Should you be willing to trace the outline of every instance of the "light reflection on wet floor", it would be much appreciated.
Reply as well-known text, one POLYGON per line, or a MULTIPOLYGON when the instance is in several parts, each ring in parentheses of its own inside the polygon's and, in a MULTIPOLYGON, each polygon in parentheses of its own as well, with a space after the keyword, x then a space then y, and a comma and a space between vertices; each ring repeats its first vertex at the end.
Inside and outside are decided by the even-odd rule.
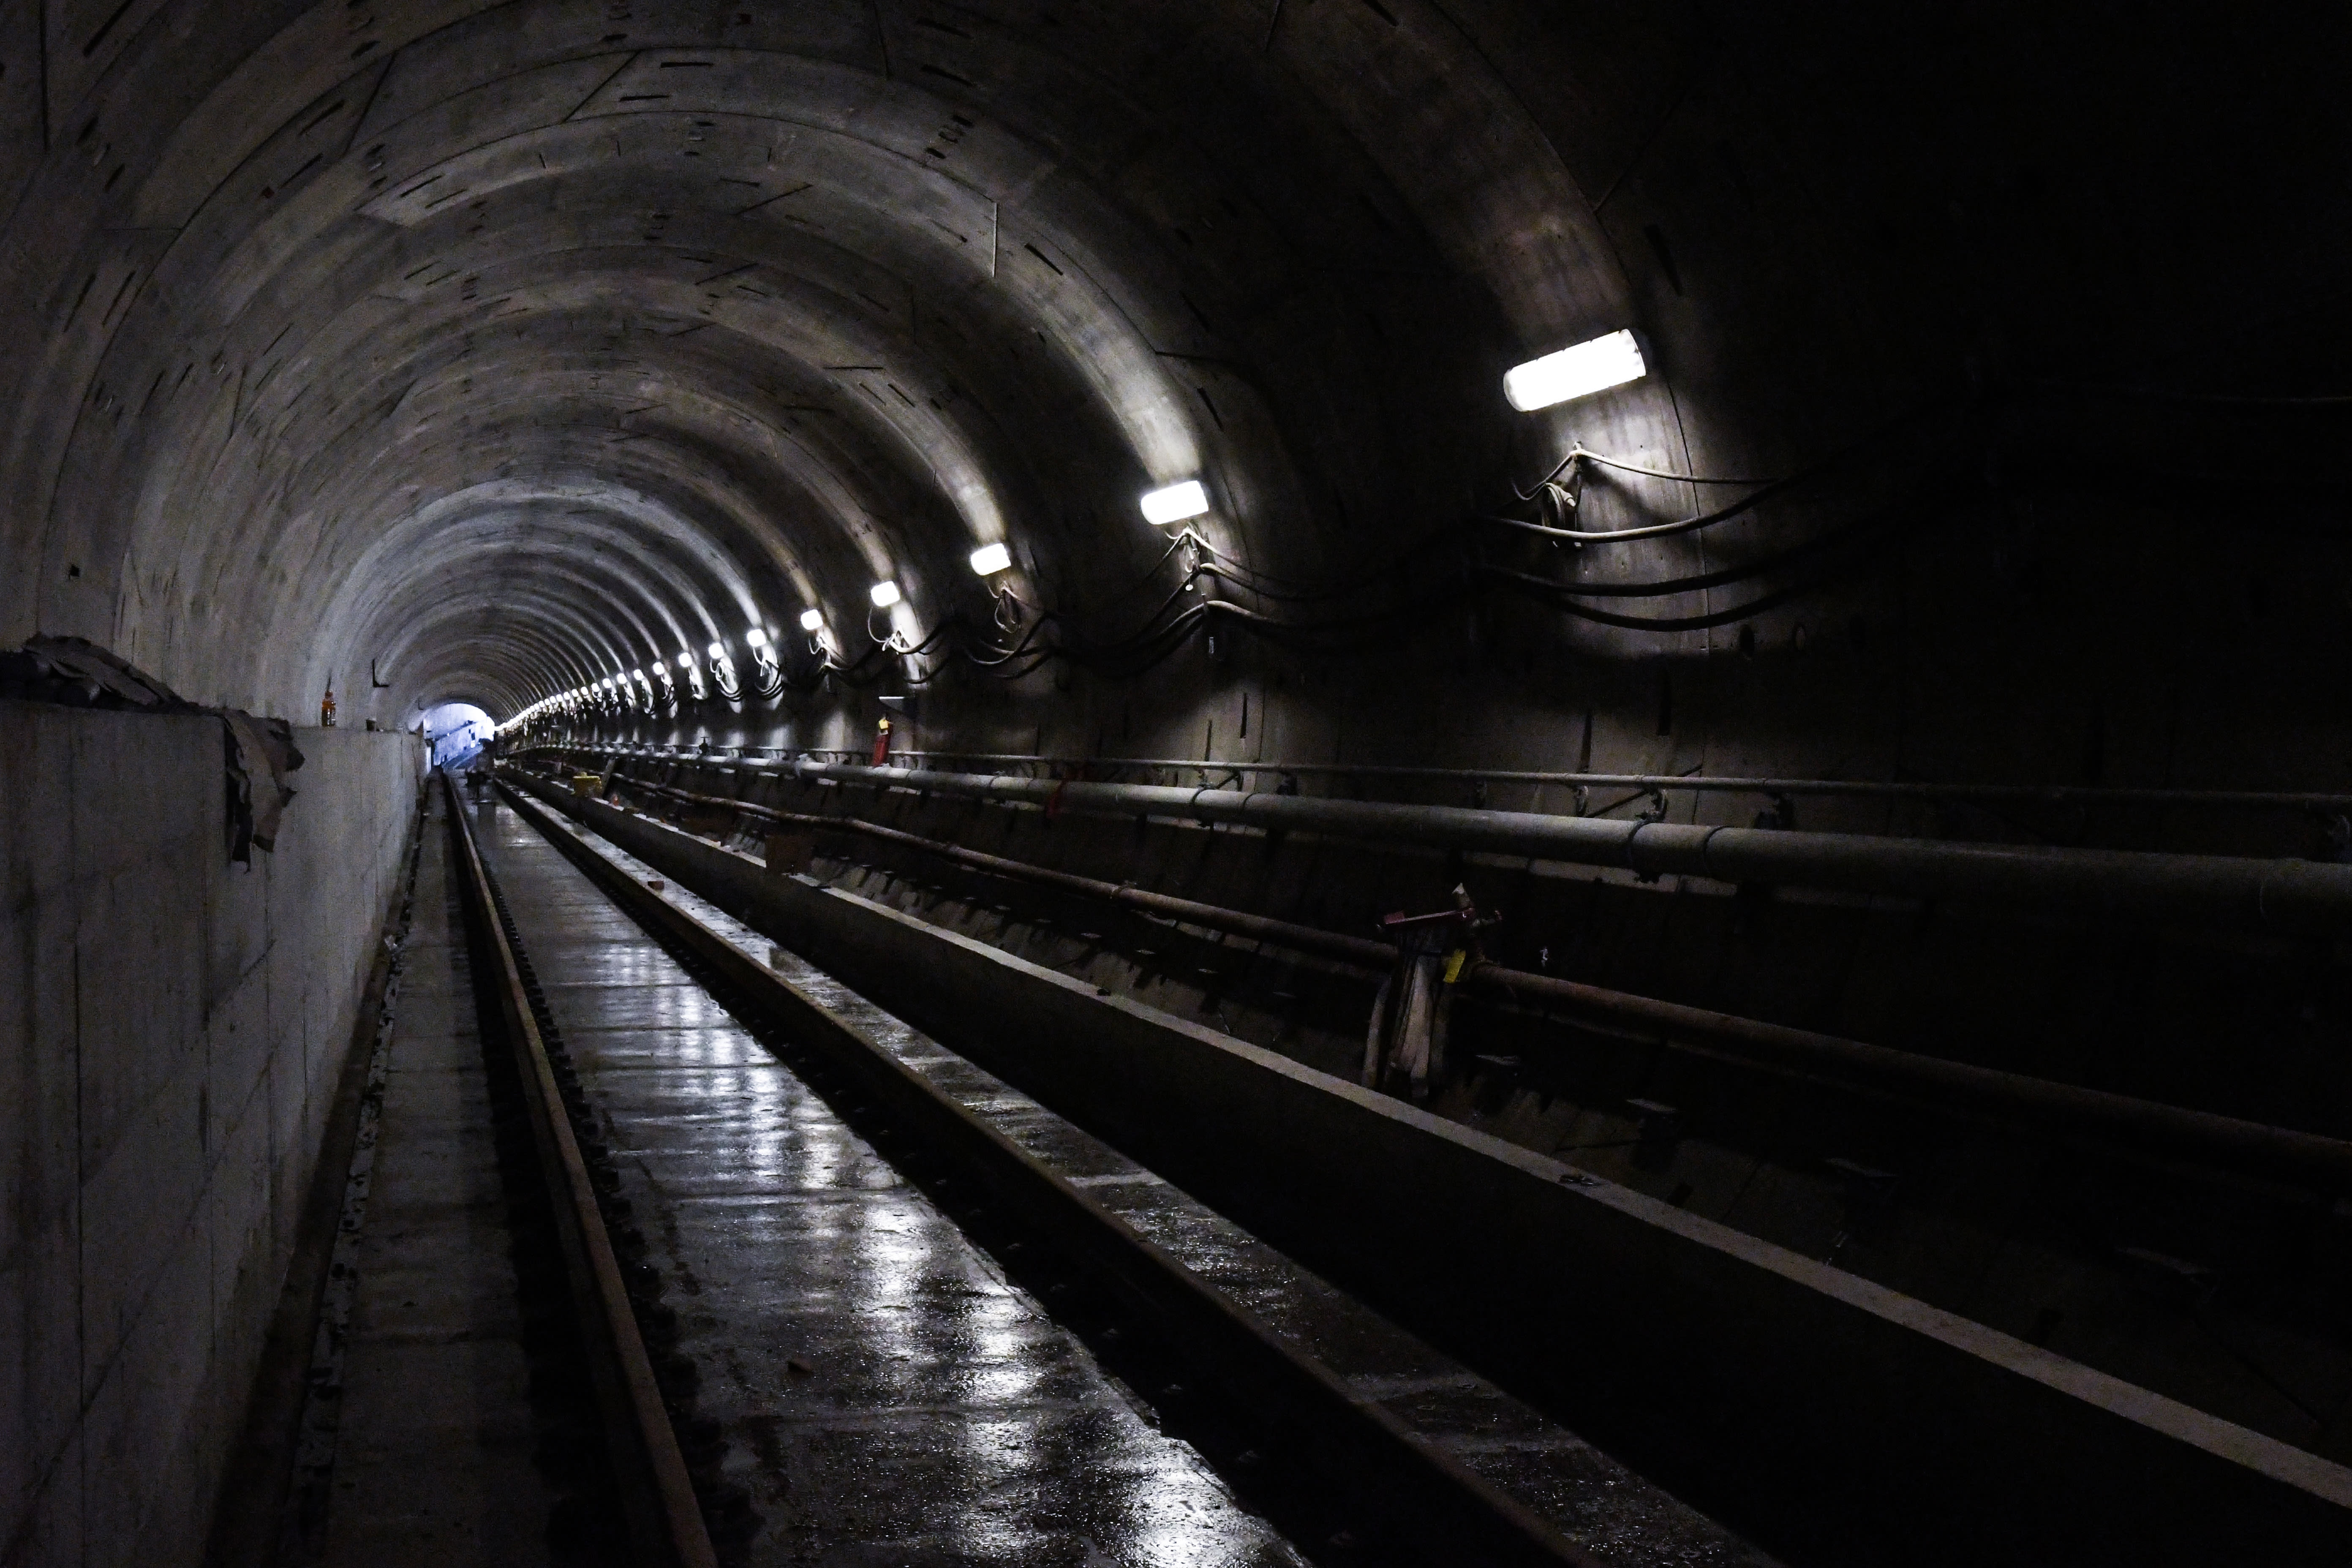
POLYGON ((751 1563, 1115 1564, 1178 1568, 1302 1563, 1269 1525, 1240 1505, 1191 1447, 1160 1433, 1087 1351, 691 981, 551 847, 508 811, 483 817, 501 886, 577 1068, 612 1125, 614 1154, 682 1327, 680 1348, 700 1369, 699 1409, 721 1422, 730 1443, 727 1474, 748 1488, 767 1521, 748 1554, 751 1563))

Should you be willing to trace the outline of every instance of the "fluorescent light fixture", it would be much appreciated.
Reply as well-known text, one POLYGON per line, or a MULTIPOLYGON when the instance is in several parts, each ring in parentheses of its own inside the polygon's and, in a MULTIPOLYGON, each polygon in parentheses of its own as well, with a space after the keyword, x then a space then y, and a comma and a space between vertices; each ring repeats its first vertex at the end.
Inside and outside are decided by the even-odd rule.
POLYGON ((725 658, 725 648, 722 643, 715 641, 709 646, 708 654, 712 660, 717 661, 725 658))
POLYGON ((971 553, 970 560, 972 571, 984 577, 1007 570, 1013 563, 1007 545, 1000 542, 987 544, 971 553))
POLYGON ((1196 479, 1148 492, 1140 498, 1140 508, 1147 521, 1156 526, 1186 520, 1207 512, 1210 505, 1204 488, 1196 479))
POLYGON ((752 627, 746 634, 747 646, 754 649, 766 647, 768 639, 764 630, 759 627, 752 627))
POLYGON ((876 583, 870 590, 870 599, 877 608, 887 608, 899 603, 904 595, 894 581, 886 580, 876 583))
POLYGON ((677 661, 679 668, 690 669, 693 666, 693 658, 690 651, 682 651, 679 655, 677 661))
POLYGON ((1647 367, 1632 331, 1622 330, 1527 362, 1508 371, 1504 379, 1505 395, 1514 408, 1522 412, 1538 410, 1643 378, 1647 367))
POLYGON ((805 632, 814 633, 824 626, 824 616, 821 611, 813 607, 803 611, 798 623, 805 632))

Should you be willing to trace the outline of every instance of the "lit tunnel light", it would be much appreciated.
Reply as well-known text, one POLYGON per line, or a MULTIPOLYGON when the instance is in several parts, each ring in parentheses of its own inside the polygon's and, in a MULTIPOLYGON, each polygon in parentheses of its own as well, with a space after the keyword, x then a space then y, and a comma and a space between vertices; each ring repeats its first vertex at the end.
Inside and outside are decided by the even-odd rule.
POLYGON ((1009 569, 1012 560, 1008 547, 1003 542, 986 544, 971 554, 970 563, 975 574, 986 577, 1009 569))
POLYGON ((763 629, 759 627, 752 627, 745 634, 747 646, 756 650, 766 647, 769 640, 763 629))
POLYGON ((813 607, 803 611, 799 620, 800 626, 806 632, 814 633, 822 629, 824 623, 824 616, 821 611, 813 607))
POLYGON ((1207 512, 1210 504, 1204 487, 1198 479, 1190 479, 1148 492, 1140 498, 1140 509, 1147 521, 1154 525, 1163 525, 1186 520, 1207 512))
POLYGON ((1508 370, 1504 378, 1505 395, 1514 409, 1523 412, 1538 410, 1643 378, 1648 371, 1641 349, 1631 330, 1622 330, 1531 360, 1508 370))
POLYGON ((715 641, 709 645, 707 651, 709 658, 714 661, 722 660, 726 656, 725 647, 722 642, 715 641))
POLYGON ((870 599, 877 608, 888 608, 901 602, 903 595, 894 581, 885 580, 875 584, 870 591, 870 599))
POLYGON ((694 662, 691 651, 682 651, 677 657, 677 666, 682 668, 692 669, 694 662))

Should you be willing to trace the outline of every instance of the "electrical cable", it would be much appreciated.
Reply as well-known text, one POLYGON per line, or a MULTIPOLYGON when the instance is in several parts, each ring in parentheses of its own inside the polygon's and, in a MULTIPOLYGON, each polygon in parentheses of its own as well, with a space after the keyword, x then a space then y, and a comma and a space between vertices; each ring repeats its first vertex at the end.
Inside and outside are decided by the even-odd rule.
POLYGON ((1595 452, 1578 444, 1532 486, 1523 489, 1514 481, 1509 481, 1517 497, 1522 503, 1536 500, 1545 486, 1551 484, 1572 465, 1581 461, 1633 474, 1698 485, 1766 485, 1780 482, 1778 479, 1713 477, 1685 474, 1641 466, 1595 452))
POLYGON ((1855 538, 1896 525, 1894 520, 1881 515, 1852 523, 1773 554, 1698 574, 1674 579, 1621 583, 1569 583, 1483 564, 1476 569, 1486 575, 1502 576, 1573 597, 1662 597, 1731 584, 1776 572, 1787 566, 1832 551, 1855 538))
MULTIPOLYGON (((1195 562, 1169 593, 1125 631, 1108 637, 1088 637, 1066 613, 1042 607, 1025 626, 1005 620, 1003 601, 994 602, 995 634, 1020 633, 1009 646, 976 630, 960 611, 914 642, 894 628, 854 661, 821 649, 814 670, 796 675, 776 666, 773 686, 761 671, 759 697, 815 691, 832 680, 857 689, 878 685, 904 660, 940 649, 942 661, 923 676, 903 677, 911 687, 927 687, 960 663, 1002 682, 1020 680, 1056 659, 1115 678, 1138 676, 1164 662, 1217 619, 1229 620, 1271 644, 1329 652, 1391 641, 1490 585, 1575 618, 1623 629, 1664 633, 1702 629, 1743 620, 1817 590, 1865 560, 1874 546, 1899 535, 1895 519, 1884 513, 1840 528, 1770 555, 1684 577, 1620 583, 1567 583, 1475 559, 1467 551, 1444 587, 1383 609, 1317 620, 1290 620, 1222 597, 1182 603, 1204 578, 1271 605, 1304 605, 1357 599, 1365 584, 1398 580, 1433 545, 1458 539, 1458 530, 1444 526, 1425 531, 1396 558, 1331 586, 1317 586, 1250 567, 1188 528, 1171 540, 1148 574, 1112 596, 1122 599, 1148 584, 1172 556, 1190 546, 1195 562), (1627 616, 1580 602, 1597 598, 1660 598, 1747 583, 1856 545, 1866 546, 1824 570, 1729 608, 1692 616, 1666 617, 1627 616)), ((1603 532, 1561 530, 1498 516, 1476 520, 1581 544, 1665 537, 1709 526, 1830 471, 1934 405, 1913 410, 1799 472, 1769 481, 1685 476, 1630 464, 1577 447, 1553 473, 1579 459, 1649 477, 1698 483, 1758 483, 1757 491, 1728 506, 1678 521, 1603 532)))
MULTIPOLYGON (((1641 466, 1604 455, 1579 446, 1570 452, 1570 457, 1612 469, 1654 478, 1699 485, 1766 485, 1779 482, 1776 479, 1715 477, 1684 474, 1641 466)), ((1519 499, 1532 500, 1531 494, 1519 499)))
MULTIPOLYGON (((1760 482, 1759 488, 1738 501, 1688 518, 1625 529, 1592 531, 1563 529, 1484 513, 1480 521, 1580 543, 1622 543, 1701 530, 1735 518, 1766 500, 1835 470, 1906 426, 1947 405, 1951 399, 1948 395, 1932 398, 1877 426, 1812 463, 1780 479, 1760 482)), ((1710 479, 1642 468, 1612 458, 1598 458, 1612 467, 1692 483, 1736 483, 1751 481, 1710 479)), ((1533 501, 1540 490, 1584 452, 1580 447, 1573 449, 1531 490, 1513 489, 1522 501, 1533 501)))
MULTIPOLYGON (((1628 616, 1548 595, 1528 595, 1555 610, 1586 621, 1619 628, 1659 633, 1700 630, 1743 621, 1821 589, 1860 564, 1869 552, 1864 552, 1838 570, 1764 595, 1736 606, 1697 615, 1672 617, 1653 617, 1628 616)), ((1865 536, 1882 542, 1896 537, 1892 530, 1865 536)), ((1507 584, 1515 574, 1502 574, 1507 584)), ((1493 568, 1484 574, 1496 575, 1493 568)))

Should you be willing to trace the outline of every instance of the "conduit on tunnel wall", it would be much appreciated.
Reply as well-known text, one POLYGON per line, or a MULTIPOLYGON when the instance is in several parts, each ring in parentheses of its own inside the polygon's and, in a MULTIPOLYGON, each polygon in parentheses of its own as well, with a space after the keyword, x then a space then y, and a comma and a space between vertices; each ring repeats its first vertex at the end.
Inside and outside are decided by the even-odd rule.
MULTIPOLYGON (((1219 665, 1197 647, 1129 689, 1045 669, 1005 692, 974 679, 934 691, 921 721, 931 736, 1240 740, 1236 698, 1254 690, 1259 725, 1328 746, 1559 753, 1563 739, 1661 767, 1694 750, 1893 763, 1947 775, 2133 758, 2089 731, 2189 732, 2192 761, 2268 779, 2315 752, 2252 740, 2292 702, 2099 697, 2112 671, 2223 677, 2237 658, 2209 562, 2110 557, 2164 522, 2135 510, 2168 435, 2246 415, 2041 406, 1990 395, 2048 378, 2202 386, 2226 356, 2242 390, 2305 390, 2329 332, 2320 254, 2240 243, 2290 191, 2314 235, 2341 230, 2341 198, 2314 189, 2296 75, 2333 52, 2322 33, 2190 44, 2039 12, 1958 19, 1542 10, 1507 4, 1150 5, 997 18, 845 3, 627 17, 589 5, 142 5, 111 16, 49 6, 46 53, 20 32, 5 84, 11 247, 5 491, 9 630, 86 634, 194 694, 307 718, 331 683, 351 722, 464 697, 503 715, 541 695, 769 629, 805 669, 796 616, 815 607, 844 655, 993 612, 965 556, 1002 539, 1021 600, 1115 631, 1164 541, 1133 510, 1144 487, 1198 474, 1216 503, 1202 531, 1252 571, 1318 586, 1420 574, 1413 541, 1490 506, 1576 441, 1680 473, 1787 474, 1922 399, 1959 392, 1958 464, 1895 502, 1914 526, 1887 561, 1739 622, 1672 635, 1594 626, 1522 606, 1440 616, 1347 657, 1386 661, 1380 701, 1261 649, 1219 665), (1641 331, 1654 374, 1634 385, 1531 416, 1503 405, 1499 371, 1516 359, 1621 325, 1641 331), (2221 168, 2191 233, 2168 221, 2179 180, 2221 168), (2016 478, 2049 468, 2076 487, 2053 502, 2016 478), (1674 701, 1654 661, 1702 659, 1674 701), (877 613, 866 591, 887 578, 906 598, 877 613)), ((1497 561, 1606 582, 1698 578, 1803 546, 1876 492, 1792 499, 1710 530, 1563 563, 1538 541, 1495 546, 1497 561)), ((689 714, 685 728, 852 734, 874 717, 860 694, 689 714)), ((1585 527, 1616 527, 1693 510, 1696 489, 1623 475, 1587 488, 1585 527)), ((2335 546, 2264 538, 2280 622, 2335 546)), ((1649 605, 1671 622, 1736 610, 1738 593, 1704 587, 1649 605)), ((2320 447, 2309 424, 2267 414, 2269 450, 2320 447)), ((2341 760, 2329 720, 2296 710, 2292 722, 2341 760)))

